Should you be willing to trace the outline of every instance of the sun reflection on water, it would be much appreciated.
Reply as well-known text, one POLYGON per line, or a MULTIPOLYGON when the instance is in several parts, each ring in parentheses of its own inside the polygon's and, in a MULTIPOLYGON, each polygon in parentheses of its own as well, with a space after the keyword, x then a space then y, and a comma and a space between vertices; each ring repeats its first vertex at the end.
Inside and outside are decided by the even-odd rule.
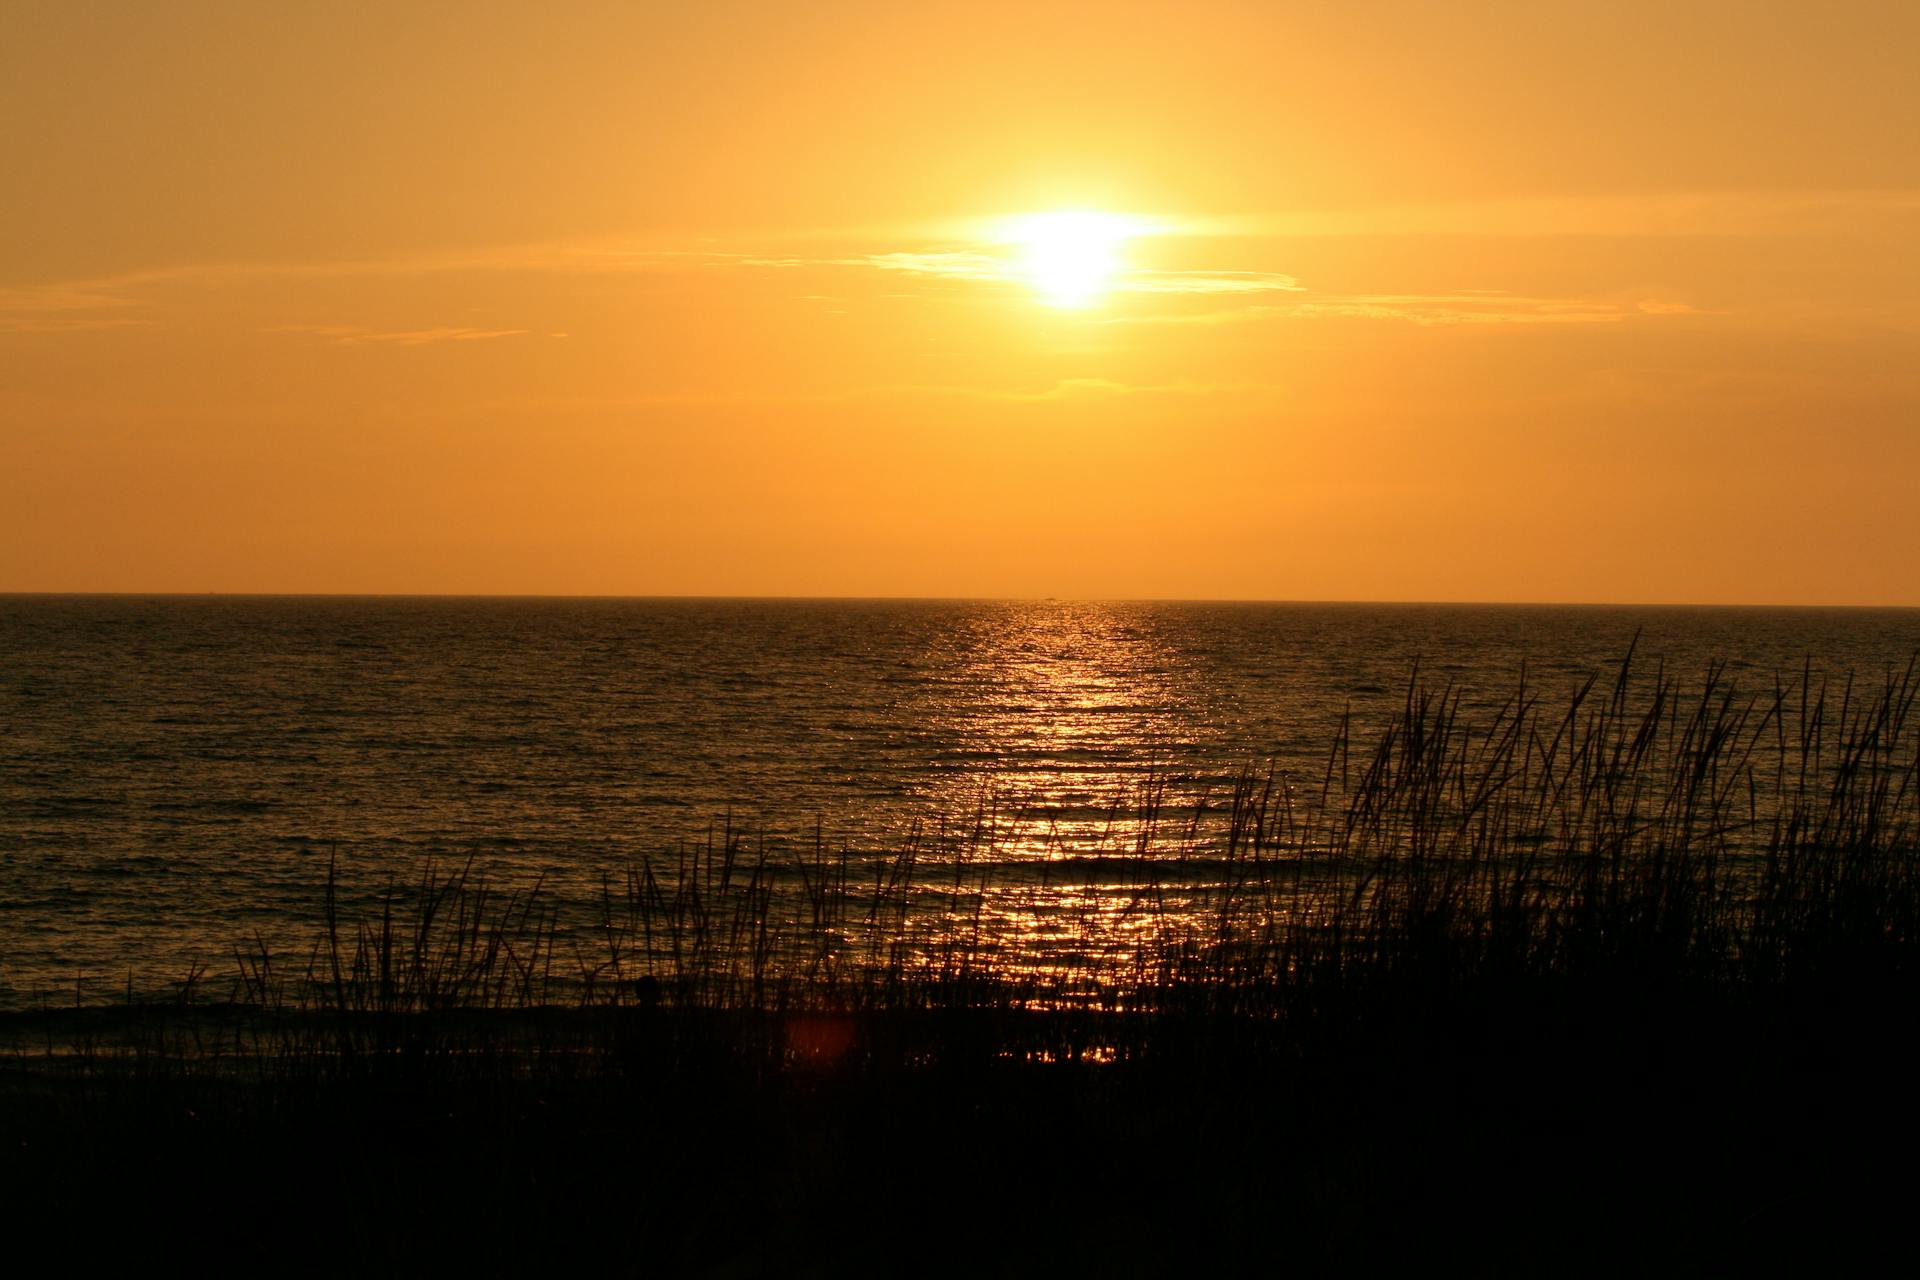
POLYGON ((1183 697, 1170 678, 1175 662, 1152 636, 1098 605, 1009 606, 1002 615, 978 621, 956 647, 943 683, 951 695, 927 709, 963 755, 966 768, 948 772, 929 797, 951 812, 978 808, 984 791, 993 796, 1000 852, 1031 857, 1066 856, 1092 836, 1104 835, 1115 815, 1152 776, 1152 766, 1134 763, 1174 757, 1183 745, 1183 697))
POLYGON ((1084 993, 1141 976, 1125 970, 1200 928, 1226 881, 1215 834, 1230 812, 1236 776, 1174 772, 1161 762, 1192 759, 1193 731, 1213 719, 1182 655, 1120 606, 1043 603, 1009 605, 968 628, 932 659, 942 667, 927 686, 938 691, 919 710, 932 741, 954 744, 929 772, 920 794, 935 818, 916 888, 933 907, 902 923, 904 952, 930 962, 957 955, 1002 975, 1039 974, 1084 993))

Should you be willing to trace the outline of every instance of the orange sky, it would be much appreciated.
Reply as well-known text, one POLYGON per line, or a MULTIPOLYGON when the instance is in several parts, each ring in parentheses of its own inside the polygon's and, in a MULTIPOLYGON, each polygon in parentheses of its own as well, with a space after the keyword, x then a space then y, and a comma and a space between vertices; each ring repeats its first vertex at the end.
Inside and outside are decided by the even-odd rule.
POLYGON ((1920 604, 1920 4, 1192 4, 113 4, 12 0, 0 10, 0 590, 1194 597, 1920 604), (1008 216, 1063 208, 1127 214, 1152 230, 1118 246, 1123 269, 1085 306, 1050 306, 999 232, 1008 216))

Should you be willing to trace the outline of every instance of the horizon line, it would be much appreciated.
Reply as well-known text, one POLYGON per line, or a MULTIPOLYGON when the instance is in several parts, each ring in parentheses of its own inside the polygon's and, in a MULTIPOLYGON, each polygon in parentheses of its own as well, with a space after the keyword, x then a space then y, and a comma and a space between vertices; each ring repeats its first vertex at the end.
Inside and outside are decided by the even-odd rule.
POLYGON ((1748 601, 1550 600, 1406 598, 1402 599, 1192 596, 880 595, 840 594, 515 592, 395 591, 292 591, 0 590, 0 599, 29 598, 87 599, 372 600, 737 602, 744 603, 1148 604, 1290 605, 1295 606, 1635 609, 1770 609, 1920 611, 1919 604, 1748 601))

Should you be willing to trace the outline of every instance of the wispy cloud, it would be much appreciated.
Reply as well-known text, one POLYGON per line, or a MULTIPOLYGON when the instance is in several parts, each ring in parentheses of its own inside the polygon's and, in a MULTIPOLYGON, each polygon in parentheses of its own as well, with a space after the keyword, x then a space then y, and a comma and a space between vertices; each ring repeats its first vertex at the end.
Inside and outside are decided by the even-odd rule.
POLYGON ((1554 325, 1617 323, 1635 318, 1713 315, 1718 313, 1669 299, 1567 298, 1525 297, 1497 291, 1464 290, 1441 294, 1391 294, 1313 295, 1298 300, 1214 309, 1202 312, 1114 316, 1099 321, 1109 325, 1223 325, 1279 320, 1353 319, 1386 321, 1428 326, 1554 325))
MULTIPOLYGON (((1027 273, 1018 259, 980 250, 951 248, 878 253, 849 258, 761 260, 764 265, 832 267, 863 266, 885 271, 981 283, 1024 283, 1027 273)), ((1103 292, 1150 294, 1250 294, 1299 291, 1302 287, 1293 276, 1270 272, 1175 270, 1133 268, 1120 270, 1105 284, 1103 292)))
POLYGON ((1140 272, 1123 275, 1116 288, 1142 293, 1220 295, 1302 292, 1305 287, 1294 277, 1276 272, 1213 272, 1188 270, 1140 272))
POLYGON ((1639 300, 1526 297, 1491 291, 1462 291, 1448 294, 1356 295, 1301 302, 1288 310, 1293 315, 1399 320, 1425 326, 1494 325, 1552 325, 1614 323, 1636 317, 1704 314, 1686 303, 1666 300, 1639 300))
POLYGON ((966 250, 928 250, 924 251, 899 251, 866 255, 856 258, 831 260, 823 265, 865 266, 883 270, 941 277, 987 281, 1002 281, 1014 278, 1010 266, 1004 259, 982 252, 966 250))
POLYGON ((1140 395, 1193 396, 1216 395, 1269 389, 1253 383, 1223 383, 1181 382, 1152 384, 1134 383, 1102 378, 1081 377, 1062 379, 1043 387, 1031 388, 1002 388, 935 385, 912 385, 877 387, 861 393, 862 397, 939 397, 1018 402, 1050 402, 1109 398, 1140 395))
POLYGON ((1621 195, 1542 197, 1307 210, 1278 214, 1220 216, 1188 220, 1182 230, 1190 235, 1252 238, 1397 235, 1466 235, 1512 237, 1561 236, 1713 236, 1738 237, 1839 233, 1906 224, 1920 214, 1920 190, 1826 190, 1790 191, 1655 192, 1621 195))
POLYGON ((71 315, 38 315, 31 313, 8 315, 0 312, 0 332, 54 334, 119 329, 149 325, 152 321, 130 317, 71 315))
POLYGON ((1261 303, 1225 307, 1199 312, 1171 312, 1109 316, 1099 318, 1096 323, 1113 326, 1204 325, 1242 324, 1295 313, 1297 307, 1261 303))
POLYGON ((114 280, 96 281, 69 281, 0 289, 0 314, 43 314, 101 310, 129 305, 129 299, 112 287, 114 280))
POLYGON ((494 330, 460 327, 444 327, 412 330, 380 331, 349 325, 307 325, 273 326, 264 331, 310 335, 337 345, 360 345, 375 344, 399 346, 416 346, 452 342, 470 342, 523 335, 531 331, 524 329, 502 329, 494 330))
POLYGON ((1036 386, 1005 386, 926 383, 881 384, 822 391, 692 389, 615 397, 518 399, 486 402, 486 409, 549 413, 593 413, 663 406, 718 410, 806 404, 845 406, 877 401, 918 400, 963 400, 1023 403, 1093 402, 1138 396, 1194 397, 1268 393, 1278 389, 1269 384, 1248 381, 1136 383, 1104 378, 1075 377, 1036 386))
MULTIPOLYGON (((563 274, 655 273, 704 267, 739 265, 752 255, 712 250, 655 249, 594 242, 505 246, 480 251, 369 259, 301 261, 250 261, 190 263, 60 281, 0 287, 0 327, 17 318, 154 306, 168 299, 169 291, 280 280, 326 280, 390 276, 446 276, 504 272, 563 274)), ((466 334, 500 336, 520 331, 420 330, 427 342, 466 334)), ((384 340, 365 328, 356 330, 367 341, 384 340)), ((322 330, 331 326, 284 326, 289 330, 322 330)))

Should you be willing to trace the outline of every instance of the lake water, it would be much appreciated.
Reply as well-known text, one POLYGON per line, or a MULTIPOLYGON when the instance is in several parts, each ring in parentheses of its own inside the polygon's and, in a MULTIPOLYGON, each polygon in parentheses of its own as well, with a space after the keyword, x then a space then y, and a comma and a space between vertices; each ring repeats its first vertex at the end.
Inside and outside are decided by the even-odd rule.
POLYGON ((349 902, 364 908, 389 881, 411 882, 424 859, 475 860, 503 885, 541 884, 560 905, 586 911, 606 873, 644 855, 660 858, 725 823, 785 850, 816 838, 872 856, 983 803, 1023 823, 1036 858, 1070 852, 1151 776, 1164 780, 1175 807, 1221 791, 1249 767, 1317 782, 1335 731, 1349 708, 1361 738, 1400 707, 1411 671, 1462 690, 1469 715, 1497 706, 1527 667, 1532 687, 1553 698, 1614 667, 1638 636, 1637 666, 1697 682, 1712 663, 1756 693, 1803 669, 1877 679, 1920 649, 1920 611, 1290 604, 0 596, 0 1006, 111 995, 132 971, 154 983, 225 959, 252 932, 291 942, 311 935, 331 854, 349 902))

